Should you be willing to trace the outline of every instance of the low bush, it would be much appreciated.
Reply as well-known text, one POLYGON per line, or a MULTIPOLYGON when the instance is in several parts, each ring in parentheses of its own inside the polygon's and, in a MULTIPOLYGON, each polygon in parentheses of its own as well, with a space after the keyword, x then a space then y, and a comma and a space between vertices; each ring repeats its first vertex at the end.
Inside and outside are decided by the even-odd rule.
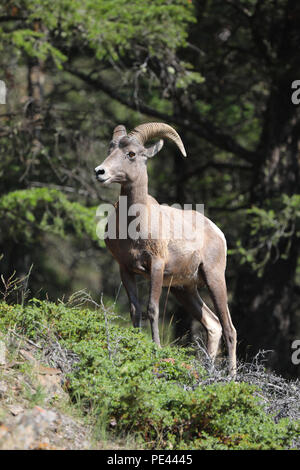
POLYGON ((79 358, 74 363, 68 381, 69 393, 82 407, 110 431, 119 435, 131 433, 148 449, 285 449, 293 447, 300 433, 300 423, 286 418, 275 421, 272 415, 266 412, 257 386, 232 381, 203 385, 207 373, 191 349, 168 346, 160 350, 144 333, 132 328, 122 328, 117 324, 113 312, 104 308, 73 307, 61 303, 55 304, 34 299, 25 306, 0 303, 0 330, 7 332, 10 328, 43 346, 58 340, 61 347, 71 351, 79 358))

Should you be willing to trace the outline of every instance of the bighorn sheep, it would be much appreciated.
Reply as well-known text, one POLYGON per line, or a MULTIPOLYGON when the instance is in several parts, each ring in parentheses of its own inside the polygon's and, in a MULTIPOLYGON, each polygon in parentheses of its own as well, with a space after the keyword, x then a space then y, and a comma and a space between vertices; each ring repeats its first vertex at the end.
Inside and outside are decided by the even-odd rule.
MULTIPOLYGON (((111 183, 118 183, 122 186, 120 196, 127 196, 128 206, 139 205, 139 238, 120 236, 119 216, 122 216, 120 209, 120 198, 116 205, 116 237, 107 237, 105 241, 108 248, 119 264, 121 277, 129 298, 131 318, 134 326, 138 326, 142 314, 137 295, 135 280, 136 273, 150 279, 150 293, 147 313, 151 326, 153 340, 160 347, 158 324, 159 310, 159 301, 163 286, 171 286, 171 290, 180 303, 202 323, 207 333, 207 351, 213 361, 217 353, 219 342, 223 332, 228 352, 230 374, 234 376, 236 369, 236 331, 232 323, 227 303, 227 291, 225 279, 226 257, 226 241, 222 232, 213 222, 197 211, 182 211, 174 207, 162 206, 148 194, 147 160, 160 151, 163 145, 163 139, 169 139, 178 146, 182 154, 186 156, 185 148, 178 133, 169 125, 162 123, 147 123, 138 126, 127 135, 126 128, 122 125, 115 127, 109 149, 109 154, 102 164, 95 168, 96 178, 105 186, 111 183), (172 226, 172 221, 180 221, 184 229, 182 237, 175 239, 172 235, 175 227, 162 237, 162 226, 167 219, 172 226), (217 315, 212 312, 199 296, 198 288, 207 284, 217 315), (161 139, 149 147, 145 147, 146 142, 155 139, 161 139), (195 233, 197 222, 203 225, 200 233, 195 233), (193 241, 187 234, 195 234, 193 241)), ((127 228, 134 218, 130 216, 127 221, 127 228)))

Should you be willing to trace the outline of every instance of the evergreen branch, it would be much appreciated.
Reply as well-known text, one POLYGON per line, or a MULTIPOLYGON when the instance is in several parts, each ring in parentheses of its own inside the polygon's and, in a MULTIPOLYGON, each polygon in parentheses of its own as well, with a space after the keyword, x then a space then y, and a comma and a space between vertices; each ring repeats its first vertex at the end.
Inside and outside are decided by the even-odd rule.
POLYGON ((242 159, 252 163, 255 159, 256 153, 248 150, 239 144, 230 136, 224 133, 213 124, 200 116, 195 114, 192 116, 193 120, 191 120, 185 117, 181 118, 174 115, 167 114, 150 107, 143 103, 137 103, 129 99, 122 95, 100 78, 92 78, 91 75, 86 74, 72 68, 66 64, 64 65, 65 70, 95 88, 102 91, 116 101, 131 109, 156 118, 163 121, 170 122, 179 126, 186 131, 192 132, 198 136, 203 138, 215 146, 221 149, 237 155, 242 159))

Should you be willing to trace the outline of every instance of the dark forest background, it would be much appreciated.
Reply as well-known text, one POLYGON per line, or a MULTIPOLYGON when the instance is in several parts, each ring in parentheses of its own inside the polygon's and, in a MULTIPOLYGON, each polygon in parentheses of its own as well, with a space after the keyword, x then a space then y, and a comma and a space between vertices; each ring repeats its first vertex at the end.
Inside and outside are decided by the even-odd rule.
MULTIPOLYGON (((187 160, 181 158, 175 146, 166 144, 162 152, 149 163, 149 191, 162 203, 205 203, 205 213, 225 232, 229 250, 227 276, 231 314, 238 333, 238 357, 249 359, 260 350, 274 350, 269 356, 269 366, 287 377, 299 375, 299 367, 291 363, 292 341, 300 339, 299 192, 300 106, 292 102, 293 82, 300 79, 300 3, 292 0, 67 0, 8 0, 0 5, 0 76, 7 88, 6 104, 0 104, 0 253, 1 291, 4 299, 14 279, 25 277, 28 297, 62 299, 83 288, 97 296, 103 291, 106 300, 115 301, 120 312, 127 312, 126 297, 120 284, 117 264, 96 236, 96 209, 99 203, 116 201, 119 187, 103 188, 94 180, 93 169, 105 158, 114 126, 121 123, 129 130, 145 121, 162 121, 174 126, 182 138, 188 153, 187 160)), ((174 336, 182 335, 189 326, 189 319, 170 298, 166 315, 174 320, 174 336)), ((140 281, 141 296, 145 289, 144 281, 140 281)), ((163 311, 166 293, 160 305, 163 311)))

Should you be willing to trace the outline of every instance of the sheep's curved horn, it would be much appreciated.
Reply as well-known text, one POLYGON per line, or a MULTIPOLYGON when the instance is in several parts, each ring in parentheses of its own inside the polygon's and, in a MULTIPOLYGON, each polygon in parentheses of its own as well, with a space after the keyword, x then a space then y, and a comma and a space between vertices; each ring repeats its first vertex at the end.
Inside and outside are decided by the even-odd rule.
POLYGON ((124 125, 119 125, 114 129, 113 134, 112 140, 116 141, 120 140, 123 136, 127 135, 127 133, 126 129, 124 125))
POLYGON ((148 140, 156 138, 166 138, 172 141, 177 145, 184 157, 187 157, 186 152, 184 146, 180 137, 176 131, 170 126, 164 123, 150 122, 152 123, 148 123, 142 124, 133 129, 127 136, 133 137, 139 141, 143 146, 148 140))

